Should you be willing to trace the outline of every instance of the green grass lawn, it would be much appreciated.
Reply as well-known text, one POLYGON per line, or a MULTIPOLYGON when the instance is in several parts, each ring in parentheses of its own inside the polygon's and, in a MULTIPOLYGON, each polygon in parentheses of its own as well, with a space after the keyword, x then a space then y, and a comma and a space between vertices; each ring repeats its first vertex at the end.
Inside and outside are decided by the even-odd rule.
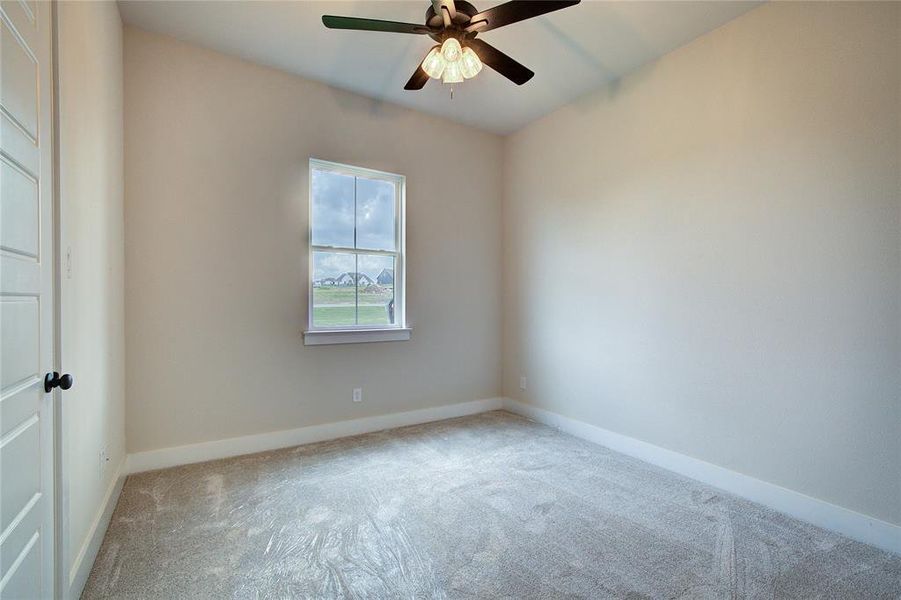
MULTIPOLYGON (((314 325, 321 327, 329 327, 350 326, 354 325, 355 309, 353 305, 343 306, 315 306, 313 311, 314 325)), ((388 314, 385 306, 359 306, 359 325, 389 325, 388 314)))
POLYGON ((314 325, 321 327, 334 327, 358 325, 389 325, 387 305, 393 297, 393 287, 374 285, 359 289, 359 298, 356 297, 356 289, 352 286, 335 286, 313 287, 313 311, 314 325), (359 300, 359 321, 355 323, 355 304, 359 300))
MULTIPOLYGON (((314 287, 313 292, 314 306, 329 305, 355 305, 355 288, 351 286, 327 286, 325 287, 314 287)), ((393 286, 371 286, 360 290, 359 299, 359 304, 387 304, 393 296, 393 286)))

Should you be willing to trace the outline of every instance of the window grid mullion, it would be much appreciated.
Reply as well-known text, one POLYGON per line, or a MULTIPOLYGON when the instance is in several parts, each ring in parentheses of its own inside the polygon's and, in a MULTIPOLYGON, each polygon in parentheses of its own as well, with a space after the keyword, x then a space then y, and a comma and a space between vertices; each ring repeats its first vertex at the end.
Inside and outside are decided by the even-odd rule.
POLYGON ((354 268, 355 268, 354 282, 355 288, 355 325, 359 325, 359 257, 359 253, 354 255, 355 264, 354 268))
POLYGON ((359 254, 357 246, 357 197, 358 179, 355 175, 354 180, 354 247, 355 251, 354 256, 354 276, 355 298, 355 325, 359 325, 359 254))
POLYGON ((318 252, 343 253, 346 254, 365 254, 396 257, 400 253, 397 251, 366 249, 357 249, 346 247, 341 247, 323 246, 311 245, 311 250, 318 252))

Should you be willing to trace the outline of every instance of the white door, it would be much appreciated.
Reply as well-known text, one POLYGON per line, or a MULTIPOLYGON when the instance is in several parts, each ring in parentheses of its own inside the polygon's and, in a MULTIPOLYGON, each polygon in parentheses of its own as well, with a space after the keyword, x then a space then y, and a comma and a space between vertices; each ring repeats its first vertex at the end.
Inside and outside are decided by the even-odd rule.
POLYGON ((54 312, 52 290, 54 269, 52 216, 53 212, 52 137, 51 3, 32 0, 1 0, 0 5, 0 338, 0 533, 0 599, 54 597, 53 395, 44 391, 43 377, 53 366, 54 312))

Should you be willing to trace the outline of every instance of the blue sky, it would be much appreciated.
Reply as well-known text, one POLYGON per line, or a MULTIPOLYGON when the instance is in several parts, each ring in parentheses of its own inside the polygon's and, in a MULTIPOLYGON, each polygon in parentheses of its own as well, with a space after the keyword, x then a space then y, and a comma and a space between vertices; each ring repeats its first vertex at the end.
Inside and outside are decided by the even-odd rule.
MULTIPOLYGON (((394 185, 390 182, 346 175, 314 169, 312 175, 312 196, 313 244, 354 248, 354 227, 356 215, 356 248, 361 249, 394 250, 395 194, 394 185)), ((344 272, 359 270, 375 278, 383 268, 393 269, 393 258, 381 256, 360 256, 358 268, 354 266, 355 259, 352 255, 322 252, 314 252, 314 279, 337 276, 344 272)))

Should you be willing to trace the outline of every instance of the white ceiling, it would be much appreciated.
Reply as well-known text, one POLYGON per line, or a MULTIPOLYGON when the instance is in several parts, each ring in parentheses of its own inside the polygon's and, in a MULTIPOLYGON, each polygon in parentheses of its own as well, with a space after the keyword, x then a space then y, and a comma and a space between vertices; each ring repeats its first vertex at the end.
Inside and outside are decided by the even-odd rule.
MULTIPOLYGON (((456 86, 453 101, 446 86, 431 80, 422 91, 404 91, 403 86, 433 43, 427 36, 325 29, 320 19, 323 13, 422 23, 428 0, 394 1, 313 1, 275 2, 243 1, 227 2, 193 1, 119 0, 120 11, 126 23, 323 82, 370 97, 432 113, 493 132, 508 133, 570 101, 682 45, 759 5, 757 1, 625 2, 592 1, 486 33, 480 37, 533 70, 537 75, 521 88, 487 68, 474 79, 456 86)), ((472 0, 483 11, 501 0, 472 0)))

